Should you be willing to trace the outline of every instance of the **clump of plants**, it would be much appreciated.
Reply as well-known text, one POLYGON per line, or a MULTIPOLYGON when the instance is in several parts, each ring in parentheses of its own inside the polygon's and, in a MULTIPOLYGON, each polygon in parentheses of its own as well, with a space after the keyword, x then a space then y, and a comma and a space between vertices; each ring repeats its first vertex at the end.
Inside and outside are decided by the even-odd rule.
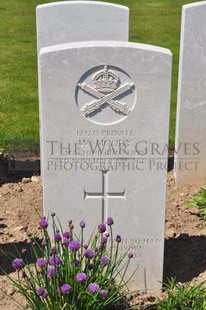
POLYGON ((206 308, 206 289, 204 285, 204 283, 198 284, 200 285, 190 284, 185 284, 185 285, 178 283, 173 280, 171 280, 168 284, 165 289, 166 290, 167 298, 161 300, 159 299, 155 308, 151 308, 151 309, 162 310, 205 310, 206 308))
POLYGON ((190 206, 198 208, 199 213, 200 217, 202 217, 205 221, 206 219, 206 189, 202 187, 201 187, 199 191, 199 193, 193 195, 193 200, 191 201, 187 201, 186 204, 190 205, 190 206))
MULTIPOLYGON (((132 253, 125 253, 123 256, 119 254, 119 246, 121 242, 121 236, 117 235, 114 239, 112 228, 114 221, 110 216, 106 222, 98 225, 98 229, 93 234, 87 242, 84 242, 84 232, 86 224, 83 220, 80 223, 80 236, 75 235, 73 221, 69 222, 68 229, 64 232, 55 214, 52 214, 53 228, 53 233, 51 237, 48 232, 48 221, 44 216, 39 222, 39 227, 42 231, 42 238, 40 242, 30 238, 26 243, 30 243, 32 255, 34 256, 35 264, 29 264, 26 258, 18 257, 13 260, 12 265, 18 275, 17 279, 8 276, 17 289, 25 298, 30 309, 41 310, 47 309, 60 310, 97 310, 112 309, 113 306, 125 299, 127 283, 131 278, 125 282, 124 278, 133 255, 132 253)), ((26 224, 24 228, 29 237, 29 230, 26 224)))

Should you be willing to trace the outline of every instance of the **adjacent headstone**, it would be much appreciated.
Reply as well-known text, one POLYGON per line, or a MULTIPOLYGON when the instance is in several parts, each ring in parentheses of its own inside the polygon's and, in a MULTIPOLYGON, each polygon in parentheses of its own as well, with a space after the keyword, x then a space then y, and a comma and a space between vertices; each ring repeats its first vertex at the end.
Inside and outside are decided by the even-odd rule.
POLYGON ((163 150, 168 141, 169 110, 170 102, 171 62, 171 54, 168 50, 153 46, 122 42, 104 42, 98 41, 67 44, 45 48, 40 50, 40 94, 42 161, 44 196, 44 213, 47 217, 52 211, 57 214, 63 226, 67 226, 68 219, 72 219, 76 226, 83 219, 87 223, 86 232, 89 236, 96 225, 111 216, 115 219, 114 233, 122 236, 121 251, 133 252, 134 256, 131 263, 128 275, 139 265, 138 270, 131 285, 132 289, 148 289, 157 290, 161 288, 163 261, 165 210, 166 191, 167 154, 163 157, 158 150, 163 150))
POLYGON ((62 2, 50 3, 37 6, 37 42, 38 52, 43 47, 60 44, 81 41, 104 40, 128 41, 129 29, 129 10, 127 7, 119 5, 102 2, 88 1, 66 1, 62 2))
POLYGON ((179 79, 176 128, 175 160, 174 165, 175 180, 177 184, 202 184, 206 175, 206 1, 195 3, 183 6, 182 13, 182 28, 181 33, 179 79))

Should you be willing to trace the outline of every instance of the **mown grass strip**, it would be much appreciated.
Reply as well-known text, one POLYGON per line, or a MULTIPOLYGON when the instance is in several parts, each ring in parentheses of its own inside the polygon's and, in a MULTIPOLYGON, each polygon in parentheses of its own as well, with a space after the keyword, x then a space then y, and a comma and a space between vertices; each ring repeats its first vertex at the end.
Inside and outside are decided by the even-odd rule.
MULTIPOLYGON (((32 140, 36 146, 36 141, 39 141, 38 91, 37 82, 36 30, 35 9, 37 5, 46 3, 49 1, 25 0, 0 0, 0 96, 0 151, 10 148, 15 140, 17 145, 19 140, 30 141, 29 143, 25 142, 25 148, 31 148, 32 140)), ((130 41, 161 46, 170 49, 173 54, 173 67, 172 90, 171 112, 170 123, 170 146, 174 147, 176 107, 177 85, 179 50, 181 11, 182 4, 190 3, 196 1, 176 0, 114 0, 112 1, 106 1, 128 6, 130 9, 130 41)))

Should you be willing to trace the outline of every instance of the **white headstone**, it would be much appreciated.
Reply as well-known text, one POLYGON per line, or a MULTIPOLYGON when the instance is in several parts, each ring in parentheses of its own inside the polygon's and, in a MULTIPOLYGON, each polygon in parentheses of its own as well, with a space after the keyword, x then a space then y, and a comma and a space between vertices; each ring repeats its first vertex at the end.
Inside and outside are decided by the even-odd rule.
POLYGON ((206 175, 206 1, 195 3, 183 6, 182 13, 182 28, 181 33, 180 58, 178 96, 176 128, 176 143, 175 150, 176 150, 174 167, 175 179, 177 184, 202 184, 206 175))
POLYGON ((119 5, 102 2, 88 1, 65 1, 61 2, 51 3, 37 6, 37 41, 38 51, 43 47, 60 44, 81 41, 104 40, 128 41, 129 29, 129 10, 127 7, 119 5))
POLYGON ((109 215, 115 219, 115 233, 122 235, 121 251, 134 252, 134 257, 131 263, 129 273, 139 265, 138 270, 134 278, 133 289, 148 289, 157 290, 161 288, 163 261, 167 154, 163 157, 153 149, 157 147, 163 150, 168 141, 169 108, 170 104, 171 57, 170 51, 153 46, 122 42, 102 42, 98 41, 67 44, 45 48, 40 50, 40 95, 42 160, 44 195, 44 212, 46 216, 52 212, 57 214, 64 226, 70 218, 77 224, 83 219, 87 224, 87 233, 91 233, 95 225, 105 220, 109 215))

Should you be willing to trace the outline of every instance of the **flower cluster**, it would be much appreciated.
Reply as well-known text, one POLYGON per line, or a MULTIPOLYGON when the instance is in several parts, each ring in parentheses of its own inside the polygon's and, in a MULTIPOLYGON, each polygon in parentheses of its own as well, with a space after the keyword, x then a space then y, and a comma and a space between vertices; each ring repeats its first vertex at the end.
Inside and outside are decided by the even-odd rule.
MULTIPOLYGON (((35 271, 29 266, 25 264, 22 258, 17 258, 13 260, 12 267, 19 272, 23 272, 26 278, 30 280, 23 284, 20 290, 27 300, 32 310, 32 304, 38 305, 38 309, 45 308, 52 308, 55 303, 63 307, 67 305, 79 310, 86 309, 90 310, 97 309, 105 309, 110 305, 114 304, 116 300, 120 300, 121 296, 120 292, 124 286, 122 278, 119 283, 115 282, 117 275, 119 276, 118 268, 122 262, 118 255, 118 251, 122 236, 118 235, 113 240, 113 233, 112 228, 114 221, 112 217, 108 217, 105 223, 99 223, 97 233, 90 238, 88 242, 84 243, 84 232, 86 224, 83 220, 79 222, 80 234, 78 238, 74 233, 74 226, 71 220, 69 222, 67 231, 63 231, 61 226, 58 230, 55 220, 55 214, 52 214, 53 226, 53 236, 51 237, 47 230, 49 223, 44 216, 39 222, 39 226, 42 231, 42 239, 40 243, 36 242, 33 238, 30 243, 31 247, 36 258, 36 266, 35 271), (95 305, 93 297, 95 293, 95 305), (27 290, 22 288, 26 286, 27 290), (36 287, 36 292, 33 291, 36 287)), ((130 260, 134 255, 129 252, 127 260, 125 274, 130 260)), ((26 227, 25 232, 28 233, 28 227, 26 227)))

